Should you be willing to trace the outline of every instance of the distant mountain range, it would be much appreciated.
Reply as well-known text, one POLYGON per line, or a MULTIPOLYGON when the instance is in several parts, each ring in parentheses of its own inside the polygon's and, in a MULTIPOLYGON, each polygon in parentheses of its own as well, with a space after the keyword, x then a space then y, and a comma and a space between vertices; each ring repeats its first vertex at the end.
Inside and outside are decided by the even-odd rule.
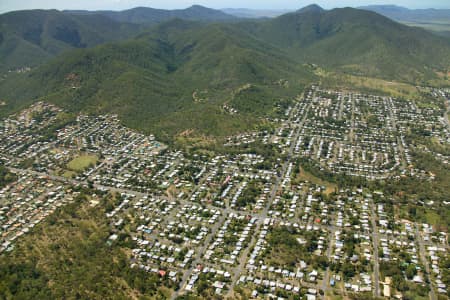
POLYGON ((224 12, 229 15, 231 15, 240 18, 274 18, 286 13, 292 12, 294 10, 287 10, 289 9, 281 10, 271 10, 267 9, 267 10, 260 9, 260 10, 256 9, 238 8, 227 8, 223 9, 220 9, 224 12))
POLYGON ((155 25, 135 24, 145 21, 134 17, 126 17, 124 22, 97 13, 44 11, 16 12, 0 16, 2 36, 7 37, 0 44, 1 51, 16 59, 17 66, 33 63, 37 67, 26 74, 10 74, 0 82, 0 99, 6 103, 0 112, 3 116, 39 99, 44 99, 72 110, 94 113, 118 113, 127 125, 170 137, 186 129, 209 135, 225 135, 248 128, 259 122, 258 117, 272 111, 276 101, 291 97, 304 86, 318 80, 311 66, 315 64, 337 72, 415 82, 433 78, 437 70, 448 71, 450 66, 450 40, 436 36, 422 29, 405 26, 373 12, 351 8, 324 10, 315 4, 272 19, 243 20, 212 10, 194 7, 193 10, 208 11, 210 18, 200 12, 195 20, 168 17, 155 25), (221 110, 226 103, 240 112, 232 116, 221 110), (45 60, 64 51, 61 55, 45 63, 32 56, 34 50, 45 60), (5 47, 5 40, 11 45, 16 42, 15 47, 5 47), (24 49, 28 49, 29 57, 24 56, 24 49), (74 51, 64 50, 82 48, 74 51))
POLYGON ((209 22, 214 21, 218 22, 236 20, 234 16, 228 15, 221 11, 196 5, 182 10, 164 10, 142 7, 118 12, 112 11, 73 11, 41 10, 16 11, 0 15, 0 68, 0 72, 23 67, 33 67, 67 50, 78 48, 86 48, 109 42, 127 39, 137 35, 146 27, 176 18, 195 21, 209 22))
POLYGON ((373 6, 368 6, 360 7, 360 9, 370 10, 407 25, 421 27, 438 34, 441 35, 450 37, 450 9, 415 9, 413 10, 406 8, 393 5, 375 5, 373 6))
MULTIPOLYGON (((0 72, 25 67, 33 67, 40 64, 65 51, 76 48, 89 48, 103 43, 129 39, 144 31, 150 27, 175 18, 203 22, 230 22, 241 23, 244 19, 269 18, 281 14, 285 11, 237 9, 216 10, 197 5, 185 9, 175 10, 167 10, 139 7, 122 11, 71 11, 43 10, 17 11, 0 15, 0 56, 4 59, 0 60, 0 72)), ((362 9, 374 11, 401 22, 412 20, 438 20, 449 19, 449 31, 450 29, 450 10, 409 10, 405 8, 394 6, 369 6, 362 9)), ((423 24, 419 25, 431 30, 437 30, 435 23, 432 27, 423 24)), ((311 5, 304 9, 317 9, 316 5, 311 5)), ((438 29, 445 35, 446 27, 438 29)), ((292 28, 285 28, 289 32, 292 28)), ((281 35, 285 34, 280 30, 281 35)))
POLYGON ((410 9, 394 5, 371 5, 373 6, 368 6, 358 7, 361 9, 369 10, 380 14, 388 17, 392 19, 400 21, 421 22, 433 20, 450 20, 450 9, 410 9))
POLYGON ((100 15, 108 17, 116 21, 138 24, 147 24, 145 25, 157 24, 171 19, 178 18, 186 20, 211 22, 224 21, 228 21, 236 19, 236 17, 219 10, 212 9, 198 5, 194 5, 188 8, 172 10, 157 9, 146 7, 138 7, 122 11, 66 11, 64 12, 74 15, 100 15))

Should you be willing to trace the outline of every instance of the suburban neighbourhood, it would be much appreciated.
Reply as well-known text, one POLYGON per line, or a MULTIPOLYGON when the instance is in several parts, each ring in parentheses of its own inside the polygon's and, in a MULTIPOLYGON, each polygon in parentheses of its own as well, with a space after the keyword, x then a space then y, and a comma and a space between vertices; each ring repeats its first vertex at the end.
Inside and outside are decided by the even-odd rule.
MULTIPOLYGON (((431 224, 403 218, 383 191, 357 186, 343 188, 333 181, 324 181, 310 171, 313 167, 329 175, 370 180, 394 180, 407 177, 433 182, 435 175, 422 169, 412 158, 411 151, 419 150, 433 154, 443 165, 448 165, 449 157, 409 140, 407 132, 421 132, 443 146, 450 143, 450 126, 447 114, 433 106, 423 107, 411 100, 344 91, 337 91, 314 86, 296 98, 272 128, 228 137, 222 145, 231 152, 216 154, 186 152, 161 143, 152 135, 143 134, 124 127, 116 115, 72 115, 55 105, 39 102, 0 122, 0 161, 16 175, 17 179, 0 190, 0 253, 13 251, 16 243, 58 208, 72 202, 78 193, 76 187, 87 186, 99 191, 90 196, 90 206, 97 207, 101 193, 109 193, 114 200, 106 213, 111 233, 106 243, 113 245, 126 233, 133 239, 128 265, 169 279, 175 287, 171 299, 187 294, 209 294, 231 299, 238 294, 251 295, 251 299, 319 299, 352 293, 388 298, 403 299, 408 288, 424 298, 435 300, 450 293, 443 277, 450 271, 446 267, 449 256, 448 232, 431 224), (268 151, 230 151, 238 149, 252 149, 253 145, 268 151)), ((449 90, 426 89, 432 96, 449 97, 449 90)), ((226 106, 228 113, 239 114, 235 108, 226 106)), ((426 207, 434 208, 436 203, 424 203, 426 207)))

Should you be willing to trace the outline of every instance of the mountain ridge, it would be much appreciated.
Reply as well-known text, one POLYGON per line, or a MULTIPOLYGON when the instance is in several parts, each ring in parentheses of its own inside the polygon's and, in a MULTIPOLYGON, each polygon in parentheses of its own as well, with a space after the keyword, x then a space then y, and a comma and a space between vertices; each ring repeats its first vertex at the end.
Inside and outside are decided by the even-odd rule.
POLYGON ((358 7, 359 9, 368 10, 381 14, 393 19, 398 20, 404 20, 417 21, 434 19, 438 18, 446 19, 450 19, 450 9, 436 9, 432 8, 424 9, 410 9, 405 7, 394 5, 370 5, 368 6, 364 6, 358 7))
POLYGON ((6 100, 5 112, 26 106, 36 99, 44 99, 73 111, 81 111, 89 113, 118 113, 128 126, 145 130, 152 130, 172 136, 181 128, 191 128, 206 134, 221 135, 259 123, 258 116, 274 109, 274 100, 288 96, 293 97, 298 91, 315 78, 311 70, 298 64, 272 46, 265 44, 233 26, 225 24, 217 24, 206 26, 185 20, 175 19, 160 25, 132 40, 102 45, 94 48, 76 50, 59 57, 27 74, 13 76, 0 83, 0 97, 6 100), (250 96, 243 101, 233 101, 233 92, 246 84, 253 86, 250 96), (227 102, 233 103, 240 112, 252 107, 252 112, 234 116, 224 113, 221 107, 227 102), (295 83, 293 90, 279 84, 280 79, 295 83), (195 92, 204 93, 204 100, 195 102, 195 92))
POLYGON ((149 7, 137 7, 125 10, 119 11, 64 11, 65 13, 72 14, 96 14, 106 16, 116 21, 138 24, 144 24, 148 25, 157 24, 175 18, 179 18, 188 20, 213 22, 216 21, 230 21, 236 19, 234 16, 227 14, 222 11, 209 8, 199 5, 193 5, 185 9, 177 9, 173 10, 157 9, 149 7))
POLYGON ((410 26, 421 27, 435 34, 450 38, 450 9, 410 9, 393 5, 375 5, 371 6, 359 7, 362 9, 372 11, 378 13, 394 20, 410 26))
POLYGON ((231 21, 237 19, 218 10, 210 9, 197 4, 186 9, 178 10, 161 10, 150 8, 139 7, 123 11, 69 11, 47 10, 29 10, 9 12, 0 15, 0 56, 4 58, 0 62, 0 72, 28 67, 34 67, 65 51, 76 48, 87 48, 108 42, 112 42, 131 38, 139 34, 144 29, 175 18, 197 21, 208 22, 231 21))
POLYGON ((284 9, 286 10, 281 9, 279 10, 273 9, 275 10, 267 9, 259 9, 237 8, 222 8, 221 11, 239 18, 248 18, 252 19, 277 17, 283 14, 288 13, 294 11, 290 9, 284 9))
POLYGON ((204 135, 221 136, 248 129, 261 123, 262 116, 276 116, 276 103, 292 98, 306 86, 318 80, 314 72, 314 64, 337 72, 410 82, 416 84, 436 77, 435 71, 446 71, 450 66, 450 41, 433 35, 424 30, 405 26, 373 12, 349 8, 325 10, 314 7, 290 13, 272 19, 217 23, 172 19, 142 31, 133 39, 100 45, 92 48, 75 50, 58 57, 28 73, 11 75, 0 81, 0 98, 5 102, 2 117, 39 99, 51 102, 76 112, 97 113, 117 113, 128 126, 150 132, 157 132, 167 140, 188 129, 204 135), (221 108, 226 104, 239 112, 231 116, 221 108))
POLYGON ((449 64, 450 55, 448 50, 450 46, 450 40, 434 36, 422 29, 405 26, 373 12, 350 8, 340 8, 326 11, 317 9, 292 12, 264 22, 250 22, 243 24, 244 28, 259 38, 284 49, 292 56, 305 63, 313 63, 334 68, 345 69, 353 68, 356 73, 361 73, 372 76, 390 78, 396 77, 404 80, 413 81, 419 78, 420 73, 426 73, 430 77, 432 72, 425 67, 447 69, 449 64))

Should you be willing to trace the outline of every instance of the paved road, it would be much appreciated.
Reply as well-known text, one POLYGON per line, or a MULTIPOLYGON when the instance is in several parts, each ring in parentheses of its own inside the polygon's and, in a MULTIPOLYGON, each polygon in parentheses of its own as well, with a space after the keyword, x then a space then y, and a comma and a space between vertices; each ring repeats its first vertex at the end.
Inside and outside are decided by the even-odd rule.
MULTIPOLYGON (((329 238, 329 242, 326 254, 329 262, 331 261, 331 255, 336 228, 333 226, 330 227, 329 238)), ((322 289, 324 293, 323 294, 322 299, 325 299, 326 292, 327 292, 329 288, 330 274, 330 267, 328 266, 325 273, 322 284, 322 289)))
POLYGON ((351 126, 349 135, 350 143, 353 143, 354 136, 355 122, 355 100, 353 96, 351 96, 351 103, 352 107, 351 114, 351 126))
POLYGON ((429 279, 430 281, 429 285, 430 289, 429 296, 431 300, 436 300, 437 298, 432 284, 431 281, 430 275, 431 275, 430 269, 428 261, 426 257, 426 254, 424 242, 421 233, 420 235, 418 224, 416 224, 415 229, 416 240, 418 241, 420 258, 422 263, 425 267, 426 275, 429 279))
POLYGON ((9 167, 10 170, 15 173, 24 173, 33 174, 33 175, 46 177, 55 181, 71 184, 75 185, 82 184, 87 184, 87 182, 84 182, 73 179, 70 179, 65 177, 53 175, 49 175, 49 174, 32 170, 28 169, 23 169, 13 168, 9 167))
MULTIPOLYGON (((396 146, 401 158, 401 168, 399 169, 404 169, 409 165, 407 165, 405 149, 404 148, 399 135, 398 134, 396 138, 397 140, 396 146)), ((397 126, 397 118, 393 110, 395 108, 393 102, 392 103, 392 107, 389 108, 389 114, 391 122, 391 126, 396 133, 398 129, 397 126)))
MULTIPOLYGON (((254 234, 250 242, 248 247, 244 250, 240 257, 238 264, 234 269, 232 279, 229 290, 228 289, 227 297, 233 298, 234 288, 235 285, 240 276, 240 275, 245 267, 251 247, 250 245, 256 244, 258 236, 254 234)), ((255 228, 255 232, 258 232, 261 224, 258 223, 255 228)))
POLYGON ((450 109, 450 99, 447 99, 446 104, 446 110, 444 114, 444 121, 447 125, 447 126, 450 131, 450 123, 449 119, 450 109))
POLYGON ((338 120, 341 121, 343 116, 344 104, 345 98, 342 94, 339 107, 338 118, 338 120))
MULTIPOLYGON (((291 158, 294 152, 296 142, 300 133, 300 130, 306 121, 307 113, 312 103, 309 103, 303 118, 299 124, 295 125, 294 132, 288 152, 288 159, 283 163, 281 172, 281 176, 277 177, 270 194, 270 196, 264 208, 260 213, 254 216, 258 219, 257 224, 257 233, 259 228, 263 222, 268 216, 268 211, 276 196, 287 170, 289 165, 291 162, 291 158)), ((244 268, 247 261, 247 255, 252 245, 256 243, 257 239, 252 237, 252 241, 249 244, 247 248, 242 255, 238 267, 234 271, 233 280, 228 295, 230 296, 232 295, 232 291, 236 282, 244 268)), ((292 119, 294 116, 294 112, 297 110, 294 108, 291 112, 289 119, 292 119)), ((301 99, 305 99, 303 95, 301 99)))
POLYGON ((171 298, 172 300, 177 298, 183 292, 188 280, 193 272, 197 266, 202 263, 202 257, 206 251, 213 238, 216 234, 218 230, 228 216, 227 214, 222 214, 222 215, 218 222, 214 225, 210 234, 206 238, 202 246, 198 251, 193 262, 191 263, 191 267, 186 271, 185 271, 183 276, 179 285, 179 290, 172 293, 171 298))
MULTIPOLYGON (((278 191, 283 178, 281 175, 280 177, 276 177, 276 180, 271 191, 270 196, 264 208, 260 213, 251 215, 257 218, 256 231, 257 232, 265 218, 267 218, 269 209, 278 191)), ((247 261, 247 258, 249 250, 254 243, 256 243, 257 239, 253 237, 251 241, 241 255, 238 266, 236 266, 233 272, 232 279, 233 279, 229 290, 227 295, 232 295, 233 289, 235 284, 243 270, 247 261)), ((202 262, 200 256, 194 263, 192 268, 186 272, 180 284, 180 288, 179 292, 173 294, 171 299, 175 299, 178 295, 182 293, 187 281, 192 273, 193 270, 196 265, 202 262)), ((214 232, 210 234, 203 247, 204 249, 197 254, 202 254, 211 241, 217 231, 218 225, 216 229, 212 231, 214 232)), ((306 113, 305 116, 299 125, 295 129, 295 133, 293 139, 294 142, 298 137, 300 131, 299 129, 304 123, 306 119, 306 113)), ((290 158, 283 163, 281 174, 283 175, 286 173, 290 160, 290 158)), ((237 213, 231 209, 227 205, 227 207, 224 211, 224 216, 227 216, 231 213, 237 213)), ((291 146, 288 152, 288 156, 290 157, 294 151, 295 143, 291 143, 291 146)), ((220 225, 225 220, 221 220, 220 225)), ((292 112, 290 117, 292 119, 292 112)))
POLYGON ((380 296, 379 281, 379 256, 378 249, 379 241, 378 232, 376 224, 376 217, 373 200, 370 204, 371 210, 372 234, 373 242, 373 252, 374 270, 373 274, 374 280, 374 294, 375 298, 380 296))

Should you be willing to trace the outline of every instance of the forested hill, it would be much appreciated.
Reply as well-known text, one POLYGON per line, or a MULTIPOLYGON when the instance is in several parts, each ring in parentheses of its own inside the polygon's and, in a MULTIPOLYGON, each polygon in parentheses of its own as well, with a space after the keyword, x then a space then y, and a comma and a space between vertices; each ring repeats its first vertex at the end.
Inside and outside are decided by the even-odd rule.
POLYGON ((107 42, 130 38, 139 33, 139 25, 121 23, 100 15, 70 15, 54 10, 30 10, 13 12, 0 15, 0 71, 13 70, 19 68, 36 66, 61 53, 71 49, 92 47, 107 42))
POLYGON ((181 10, 163 10, 141 7, 123 11, 71 11, 43 10, 31 10, 10 12, 0 15, 0 72, 28 67, 34 67, 47 61, 62 52, 76 48, 87 48, 108 42, 129 39, 139 34, 142 30, 154 25, 177 18, 188 20, 210 22, 235 20, 236 18, 219 11, 200 6, 194 6, 181 10))
MULTIPOLYGON (((169 137, 188 129, 209 135, 225 135, 246 129, 259 122, 259 117, 274 113, 277 104, 301 91, 304 86, 318 80, 311 67, 315 64, 331 71, 421 84, 436 77, 436 71, 447 73, 450 66, 450 40, 430 34, 424 30, 405 26, 372 12, 348 8, 327 11, 317 6, 310 6, 295 12, 267 20, 252 20, 211 24, 175 19, 159 24, 126 41, 110 43, 89 49, 81 49, 67 53, 25 74, 11 74, 0 82, 0 98, 4 103, 0 115, 4 116, 39 99, 53 102, 76 112, 106 113, 118 113, 128 126, 160 133, 169 137), (222 108, 230 104, 240 113, 232 115, 222 108)), ((90 15, 79 15, 72 18, 90 18, 90 15)), ((49 32, 58 26, 48 26, 49 32)), ((37 36, 49 36, 45 31, 37 36)))
POLYGON ((450 39, 442 38, 433 35, 422 29, 405 26, 373 12, 349 8, 335 9, 328 11, 324 10, 317 6, 313 5, 292 13, 264 22, 248 22, 242 25, 252 34, 265 41, 278 46, 291 56, 296 58, 303 62, 308 62, 335 68, 356 74, 411 81, 428 76, 433 76, 433 69, 447 69, 450 65, 450 39))
POLYGON ((243 130, 261 114, 272 111, 276 101, 288 95, 292 97, 315 78, 310 69, 296 62, 277 48, 259 40, 230 24, 207 25, 177 19, 160 25, 135 39, 124 42, 103 45, 94 48, 70 52, 27 74, 12 75, 0 83, 0 96, 6 103, 2 112, 6 114, 27 105, 36 99, 42 99, 56 103, 73 111, 82 111, 94 113, 118 113, 127 124, 135 128, 168 131, 172 134, 183 128, 191 128, 207 134, 224 135, 234 131, 243 130), (222 105, 227 102, 232 103, 242 114, 234 116, 223 112, 222 105), (238 100, 247 95, 244 100, 238 100))
POLYGON ((236 30, 245 32, 260 40, 270 44, 291 57, 303 63, 314 63, 355 73, 380 77, 393 77, 413 81, 424 75, 431 76, 435 68, 442 69, 448 68, 450 39, 436 37, 423 30, 402 25, 371 11, 348 8, 327 11, 316 5, 311 5, 292 13, 285 14, 274 19, 237 21, 239 19, 219 11, 196 5, 186 9, 178 10, 163 10, 141 7, 118 12, 112 11, 75 11, 37 10, 12 12, 0 15, 0 54, 3 59, 0 62, 0 71, 12 70, 24 67, 34 67, 65 51, 76 48, 87 48, 108 42, 132 38, 151 27, 177 18, 192 21, 233 23, 236 30))

